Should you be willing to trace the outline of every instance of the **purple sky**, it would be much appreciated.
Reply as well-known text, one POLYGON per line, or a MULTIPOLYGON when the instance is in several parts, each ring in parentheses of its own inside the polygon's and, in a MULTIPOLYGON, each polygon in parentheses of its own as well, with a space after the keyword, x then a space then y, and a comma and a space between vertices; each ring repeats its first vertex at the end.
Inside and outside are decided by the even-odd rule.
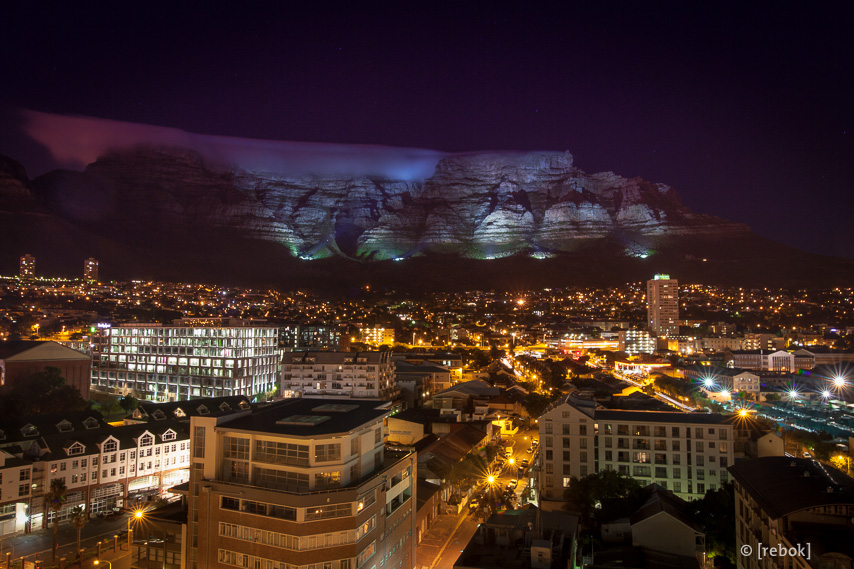
MULTIPOLYGON (((231 3, 221 8, 187 2, 46 3, 8 2, 0 6, 0 44, 4 53, 0 101, 5 107, 164 126, 200 134, 276 140, 399 146, 453 152, 483 150, 570 150, 580 168, 642 177, 673 186, 692 209, 747 223, 762 235, 810 251, 854 257, 852 106, 854 99, 854 13, 851 2, 808 3, 706 2, 651 3, 565 2, 449 2, 275 3, 249 11, 231 3)), ((8 114, 0 124, 0 151, 22 161, 33 175, 53 166, 43 149, 18 137, 8 114)))

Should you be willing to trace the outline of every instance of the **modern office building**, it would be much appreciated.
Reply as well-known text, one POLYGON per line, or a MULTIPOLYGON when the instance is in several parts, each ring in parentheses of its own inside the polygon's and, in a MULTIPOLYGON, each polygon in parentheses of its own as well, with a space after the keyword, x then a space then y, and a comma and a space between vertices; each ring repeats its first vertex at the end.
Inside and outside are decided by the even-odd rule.
POLYGON ((99 281, 99 264, 97 259, 90 257, 84 261, 83 271, 84 281, 92 283, 99 281))
POLYGON ((687 500, 703 497, 707 490, 714 490, 729 479, 726 468, 734 462, 734 438, 732 417, 719 414, 692 413, 642 410, 607 409, 596 403, 592 397, 573 391, 552 404, 539 418, 541 494, 547 499, 560 500, 572 477, 579 478, 607 469, 635 478, 644 486, 654 482, 687 500))
POLYGON ((394 380, 395 367, 390 352, 371 351, 367 352, 347 352, 308 351, 304 352, 287 352, 282 355, 282 394, 286 397, 312 397, 367 398, 393 400, 399 396, 399 390, 394 380))
POLYGON ((656 340, 650 336, 650 332, 646 330, 629 329, 619 331, 619 342, 618 344, 619 350, 631 355, 640 354, 653 354, 656 350, 656 340))
POLYGON ((647 295, 648 327, 650 332, 658 336, 677 336, 679 332, 679 326, 678 281, 665 274, 658 274, 652 279, 647 281, 647 295))
POLYGON ((28 254, 26 254, 20 258, 19 275, 22 278, 33 278, 35 275, 36 258, 28 254))
POLYGON ((242 396, 266 398, 278 388, 278 327, 259 321, 219 318, 177 319, 172 326, 138 323, 99 327, 92 337, 92 389, 120 394, 134 393, 140 398, 155 401, 175 401, 199 397, 242 396))
POLYGON ((189 490, 188 533, 186 556, 188 569, 242 567, 273 569, 312 568, 316 569, 411 568, 415 561, 416 456, 409 452, 390 453, 384 450, 384 420, 391 414, 387 404, 376 401, 289 399, 254 410, 219 418, 198 416, 192 418, 192 463, 189 490))
POLYGON ((799 569, 833 567, 851 567, 854 563, 854 524, 854 481, 839 470, 814 460, 788 457, 764 457, 736 463, 729 468, 735 486, 736 551, 742 552, 737 558, 737 567, 741 569, 754 569, 780 567, 799 569))

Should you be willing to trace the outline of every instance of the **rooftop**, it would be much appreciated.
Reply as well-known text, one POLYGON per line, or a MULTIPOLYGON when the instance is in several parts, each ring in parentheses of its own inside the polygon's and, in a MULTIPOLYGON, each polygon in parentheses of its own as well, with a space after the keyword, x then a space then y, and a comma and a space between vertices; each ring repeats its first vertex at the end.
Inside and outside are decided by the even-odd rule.
POLYGON ((804 509, 832 505, 854 505, 854 481, 838 470, 834 468, 809 459, 782 457, 764 457, 735 463, 728 470, 736 481, 743 486, 748 492, 772 518, 779 518, 804 509))
POLYGON ((352 431, 367 423, 375 421, 391 413, 387 402, 367 400, 344 399, 340 400, 324 399, 287 399, 253 411, 250 415, 239 417, 222 424, 223 429, 253 431, 301 437, 314 437, 352 431))

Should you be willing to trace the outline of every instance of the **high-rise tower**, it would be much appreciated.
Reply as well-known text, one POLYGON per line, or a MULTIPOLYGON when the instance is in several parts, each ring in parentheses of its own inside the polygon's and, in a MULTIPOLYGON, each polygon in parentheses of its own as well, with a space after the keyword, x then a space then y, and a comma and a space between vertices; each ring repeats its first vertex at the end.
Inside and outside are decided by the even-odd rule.
POLYGON ((22 278, 32 278, 35 276, 35 272, 36 258, 28 254, 26 254, 20 258, 20 262, 19 275, 22 278))
POLYGON ((99 264, 97 259, 90 257, 84 261, 84 269, 83 267, 84 280, 88 282, 98 282, 99 273, 99 264))
POLYGON ((670 337, 678 335, 679 329, 678 319, 679 315, 678 294, 678 281, 665 274, 658 274, 652 279, 647 281, 647 295, 648 323, 649 331, 659 336, 666 336, 670 337))

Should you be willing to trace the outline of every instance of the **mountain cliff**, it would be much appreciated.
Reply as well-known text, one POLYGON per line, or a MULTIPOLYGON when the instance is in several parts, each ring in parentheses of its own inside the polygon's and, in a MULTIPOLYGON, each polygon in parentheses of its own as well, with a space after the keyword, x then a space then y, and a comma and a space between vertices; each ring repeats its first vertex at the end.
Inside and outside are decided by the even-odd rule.
MULTIPOLYGON (((307 174, 245 169, 207 159, 195 151, 172 147, 142 146, 103 154, 81 172, 57 170, 29 181, 23 168, 11 159, 0 160, 0 208, 11 222, 4 224, 5 241, 22 249, 5 252, 4 264, 26 251, 40 256, 60 255, 63 248, 90 249, 88 255, 117 258, 102 261, 102 268, 117 265, 116 276, 153 276, 159 278, 221 277, 239 272, 243 280, 281 281, 298 270, 303 278, 325 279, 338 274, 345 258, 353 274, 380 275, 377 262, 395 260, 419 266, 417 258, 443 259, 437 266, 472 268, 471 262, 459 266, 456 260, 511 258, 557 259, 567 271, 569 259, 596 256, 603 271, 610 262, 615 275, 634 264, 626 260, 667 254, 682 259, 713 254, 718 244, 761 247, 746 226, 690 211, 671 187, 608 172, 589 174, 576 167, 569 153, 543 152, 462 154, 439 157, 432 175, 422 180, 400 180, 378 175, 307 174), (22 224, 32 230, 34 217, 55 239, 38 252, 38 236, 30 233, 33 243, 28 247, 22 224)), ((654 269, 638 267, 645 275, 654 269)))

